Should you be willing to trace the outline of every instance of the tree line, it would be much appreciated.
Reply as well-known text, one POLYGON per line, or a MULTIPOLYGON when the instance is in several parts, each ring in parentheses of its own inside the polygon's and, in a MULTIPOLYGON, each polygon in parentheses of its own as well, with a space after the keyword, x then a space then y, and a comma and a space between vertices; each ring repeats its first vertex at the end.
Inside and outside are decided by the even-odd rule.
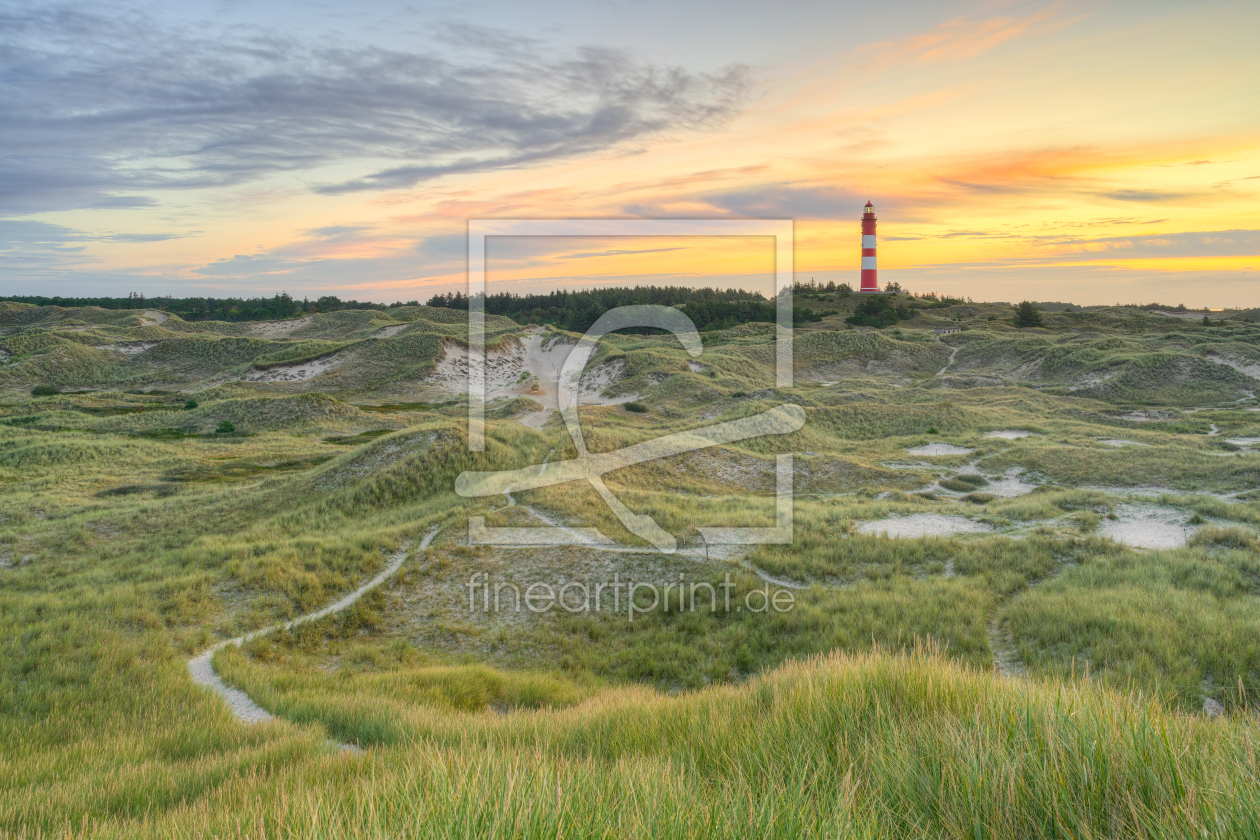
MULTIPOLYGON (((675 307, 688 316, 699 330, 718 330, 752 322, 774 323, 777 318, 777 302, 758 293, 735 289, 642 286, 638 287, 616 287, 520 295, 509 292, 490 294, 485 297, 484 311, 489 314, 506 316, 520 323, 548 324, 574 332, 585 332, 607 311, 622 306, 655 304, 675 307)), ((468 309, 468 297, 460 292, 435 295, 427 301, 427 306, 464 310, 468 309)), ((794 307, 793 318, 795 323, 817 321, 836 310, 816 312, 808 308, 794 307)))
POLYGON ((297 300, 284 291, 271 297, 243 298, 217 298, 199 297, 177 298, 170 296, 148 298, 141 293, 134 292, 124 297, 1 296, 0 300, 33 304, 39 306, 80 307, 96 307, 109 310, 146 309, 152 308, 175 314, 187 321, 219 320, 228 322, 284 319, 309 314, 350 309, 368 309, 383 310, 408 305, 419 305, 418 301, 398 302, 383 304, 340 299, 336 296, 323 296, 313 301, 308 298, 297 300))

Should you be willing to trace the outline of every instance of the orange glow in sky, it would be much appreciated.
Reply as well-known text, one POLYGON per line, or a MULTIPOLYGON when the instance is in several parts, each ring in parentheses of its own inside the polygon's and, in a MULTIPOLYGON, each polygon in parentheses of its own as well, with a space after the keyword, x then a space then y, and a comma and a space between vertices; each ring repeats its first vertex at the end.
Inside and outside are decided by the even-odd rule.
MULTIPOLYGON (((1260 51, 1254 48, 1260 5, 1095 4, 1053 3, 970 3, 912 16, 865 39, 851 31, 836 50, 784 48, 748 70, 748 83, 728 118, 708 125, 672 124, 597 148, 422 178, 336 191, 322 185, 351 182, 408 162, 346 153, 308 167, 288 166, 219 185, 137 190, 148 199, 131 207, 69 207, 8 213, 7 220, 93 234, 74 245, 4 245, 0 285, 7 294, 71 293, 120 294, 142 286, 148 294, 330 294, 376 300, 417 299, 463 287, 463 233, 469 218, 784 218, 796 220, 797 278, 858 284, 860 208, 869 198, 878 213, 880 277, 916 291, 941 291, 982 300, 1063 300, 1082 304, 1156 301, 1194 306, 1260 306, 1260 51)), ((759 241, 688 242, 643 239, 618 243, 566 241, 491 249, 491 287, 528 291, 596 284, 655 283, 767 289, 772 255, 759 241)))

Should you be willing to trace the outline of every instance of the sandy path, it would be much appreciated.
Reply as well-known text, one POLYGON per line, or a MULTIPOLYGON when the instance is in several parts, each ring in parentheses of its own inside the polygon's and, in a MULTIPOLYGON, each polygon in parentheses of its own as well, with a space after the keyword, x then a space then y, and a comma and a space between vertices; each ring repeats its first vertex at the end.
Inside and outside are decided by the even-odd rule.
MULTIPOLYGON (((358 599, 397 573, 409 553, 409 549, 405 547, 393 554, 385 570, 352 592, 318 610, 285 623, 275 625, 220 642, 188 661, 189 673, 194 683, 207 687, 223 698, 236 718, 245 723, 258 723, 273 719, 273 715, 252 701, 244 692, 226 685, 214 670, 212 660, 215 653, 223 647, 233 644, 239 646, 245 642, 268 634, 280 629, 285 629, 319 619, 343 610, 354 604, 358 599)), ((438 532, 438 528, 434 527, 424 537, 418 550, 426 550, 438 532)))
POLYGON ((1004 626, 999 616, 995 612, 986 623, 986 629, 993 658, 994 670, 1003 677, 1021 677, 1027 675, 1027 667, 1020 658, 1014 642, 1013 636, 1008 628, 1004 626))
POLYGON ((961 344, 957 347, 954 347, 945 366, 941 368, 936 375, 936 377, 942 376, 945 372, 954 362, 955 358, 961 348, 961 344))

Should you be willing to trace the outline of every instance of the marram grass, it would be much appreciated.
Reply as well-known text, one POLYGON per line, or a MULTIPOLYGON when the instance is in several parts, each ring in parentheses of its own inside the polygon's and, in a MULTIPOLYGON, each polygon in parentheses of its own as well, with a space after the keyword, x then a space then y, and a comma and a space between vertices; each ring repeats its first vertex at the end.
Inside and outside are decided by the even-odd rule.
MULTIPOLYGON (((1206 719, 1168 711, 1156 702, 1090 686, 1007 680, 921 649, 905 654, 839 654, 793 663, 748 683, 671 697, 633 686, 606 690, 573 706, 501 714, 487 707, 473 713, 409 700, 404 692, 356 691, 352 680, 343 689, 306 694, 302 675, 284 675, 264 696, 287 708, 305 706, 317 717, 380 721, 394 732, 388 742, 353 755, 319 750, 310 728, 278 723, 269 751, 250 750, 208 793, 172 808, 124 820, 89 818, 43 836, 415 838, 868 838, 1034 838, 1171 837, 1252 838, 1260 833, 1260 794, 1254 721, 1242 718, 1206 719)), ((220 657, 232 679, 255 688, 274 675, 238 656, 220 657)), ((2 824, 12 825, 23 804, 6 798, 2 824)), ((423 675, 421 669, 391 675, 400 687, 423 675)), ((459 669, 447 669, 436 680, 460 681, 459 669)))

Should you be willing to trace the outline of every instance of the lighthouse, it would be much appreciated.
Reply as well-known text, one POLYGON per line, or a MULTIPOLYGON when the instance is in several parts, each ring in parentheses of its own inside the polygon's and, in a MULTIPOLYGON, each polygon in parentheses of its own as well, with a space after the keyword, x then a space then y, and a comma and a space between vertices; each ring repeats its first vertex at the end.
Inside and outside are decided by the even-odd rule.
POLYGON ((865 206, 862 221, 861 281, 859 291, 866 293, 878 292, 876 254, 876 218, 872 203, 868 201, 865 206))

